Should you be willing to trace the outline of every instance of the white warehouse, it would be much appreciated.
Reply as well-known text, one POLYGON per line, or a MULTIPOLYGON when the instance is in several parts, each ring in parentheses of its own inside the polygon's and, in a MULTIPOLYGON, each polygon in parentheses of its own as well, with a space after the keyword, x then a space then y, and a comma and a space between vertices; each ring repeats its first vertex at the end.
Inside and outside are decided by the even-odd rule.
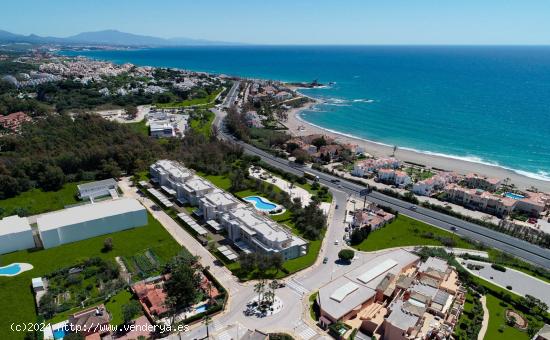
POLYGON ((27 218, 23 218, 16 215, 6 217, 0 220, 0 254, 3 254, 15 251, 29 249, 35 247, 35 244, 31 227, 28 222, 27 218))
POLYGON ((137 200, 124 198, 96 203, 83 205, 62 210, 44 215, 37 219, 38 228, 43 245, 45 249, 55 247, 60 245, 90 238, 123 230, 135 227, 143 226, 147 224, 147 214, 145 209, 137 200))

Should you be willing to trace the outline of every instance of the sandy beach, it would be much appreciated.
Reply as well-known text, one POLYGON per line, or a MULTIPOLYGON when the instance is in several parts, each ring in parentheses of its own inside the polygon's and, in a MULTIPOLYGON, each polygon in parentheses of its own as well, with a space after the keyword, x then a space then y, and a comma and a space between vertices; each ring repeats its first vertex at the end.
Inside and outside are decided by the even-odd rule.
MULTIPOLYGON (((439 169, 454 171, 460 174, 475 173, 486 176, 503 179, 508 178, 520 189, 526 189, 532 186, 542 191, 550 192, 550 181, 544 181, 528 177, 517 173, 513 171, 496 166, 489 165, 436 155, 432 155, 398 148, 396 152, 395 157, 401 160, 439 169)), ((333 137, 338 143, 347 143, 356 144, 364 148, 366 152, 376 157, 387 157, 392 155, 392 147, 361 139, 354 138, 320 128, 309 123, 299 117, 299 112, 310 108, 317 103, 313 102, 298 109, 292 109, 288 115, 288 119, 284 124, 289 129, 289 133, 294 136, 300 136, 314 134, 324 134, 333 137), (299 129, 302 125, 305 129, 299 129)))

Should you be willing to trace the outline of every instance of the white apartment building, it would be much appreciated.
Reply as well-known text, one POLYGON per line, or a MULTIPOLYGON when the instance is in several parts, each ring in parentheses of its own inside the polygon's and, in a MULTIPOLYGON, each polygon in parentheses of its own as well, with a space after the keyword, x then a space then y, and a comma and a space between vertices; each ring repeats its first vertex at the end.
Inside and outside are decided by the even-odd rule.
POLYGON ((88 183, 81 184, 77 186, 78 191, 80 199, 92 199, 98 197, 110 195, 110 190, 117 190, 117 185, 116 181, 112 178, 88 183))
POLYGON ((203 214, 203 216, 206 221, 211 220, 218 220, 222 214, 227 212, 239 206, 244 206, 244 204, 240 203, 234 196, 220 189, 217 189, 205 195, 199 201, 199 207, 203 214))
POLYGON ((254 251, 266 254, 281 254, 285 260, 296 258, 305 255, 307 252, 308 243, 304 240, 292 234, 291 232, 270 219, 259 214, 251 208, 239 207, 221 215, 220 222, 226 229, 228 233, 228 237, 239 247, 243 249, 253 249, 254 251))

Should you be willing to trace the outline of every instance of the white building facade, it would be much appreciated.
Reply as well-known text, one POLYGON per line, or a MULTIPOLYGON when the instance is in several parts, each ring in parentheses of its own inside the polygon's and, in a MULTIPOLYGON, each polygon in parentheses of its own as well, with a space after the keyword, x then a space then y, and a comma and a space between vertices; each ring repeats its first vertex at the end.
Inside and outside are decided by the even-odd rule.
POLYGON ((35 244, 31 227, 26 218, 15 215, 7 217, 0 220, 0 254, 4 254, 10 252, 34 248, 35 244))
POLYGON ((148 223, 148 218, 146 210, 137 200, 124 198, 115 200, 83 205, 62 210, 40 216, 37 220, 38 229, 45 249, 102 235, 137 227, 143 226, 148 223))

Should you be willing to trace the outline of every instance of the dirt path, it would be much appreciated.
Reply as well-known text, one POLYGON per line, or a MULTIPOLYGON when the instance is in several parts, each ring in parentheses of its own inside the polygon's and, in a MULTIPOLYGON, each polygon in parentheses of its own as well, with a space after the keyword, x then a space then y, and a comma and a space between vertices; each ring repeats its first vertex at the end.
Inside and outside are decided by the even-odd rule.
POLYGON ((486 297, 485 295, 481 297, 480 301, 482 305, 483 311, 483 315, 482 326, 478 334, 478 340, 482 340, 485 336, 488 327, 489 317, 489 312, 487 308, 486 301, 486 297))

